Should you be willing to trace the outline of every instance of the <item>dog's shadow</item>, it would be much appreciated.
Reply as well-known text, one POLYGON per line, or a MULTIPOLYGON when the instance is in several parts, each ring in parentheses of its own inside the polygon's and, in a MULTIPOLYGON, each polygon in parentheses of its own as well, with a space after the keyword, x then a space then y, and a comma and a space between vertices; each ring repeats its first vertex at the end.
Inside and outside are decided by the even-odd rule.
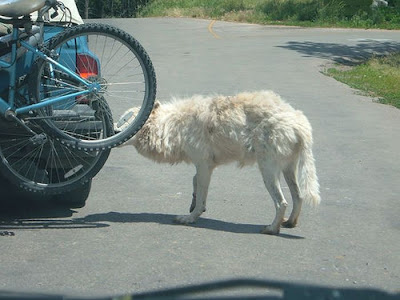
MULTIPOLYGON (((109 212, 110 213, 96 214, 89 215, 79 220, 86 222, 103 222, 126 223, 156 223, 166 225, 178 225, 173 222, 175 215, 155 213, 131 213, 109 212)), ((196 223, 188 225, 187 226, 198 228, 235 233, 248 234, 259 234, 263 226, 262 225, 235 223, 212 219, 204 218, 200 218, 196 223)), ((304 237, 280 232, 279 237, 291 239, 304 239, 304 237)))

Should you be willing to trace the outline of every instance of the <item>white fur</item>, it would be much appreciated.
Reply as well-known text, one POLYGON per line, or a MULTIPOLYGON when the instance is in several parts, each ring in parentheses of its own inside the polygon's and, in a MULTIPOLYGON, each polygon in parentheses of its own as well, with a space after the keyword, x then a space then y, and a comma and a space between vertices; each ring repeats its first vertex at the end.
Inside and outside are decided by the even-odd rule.
MULTIPOLYGON (((312 151, 312 132, 311 125, 301 111, 295 110, 272 91, 262 91, 251 93, 242 93, 232 97, 222 96, 211 97, 197 96, 181 100, 175 99, 170 103, 164 105, 157 102, 148 120, 139 132, 123 146, 133 145, 140 154, 157 162, 174 164, 182 162, 193 163, 197 172, 193 179, 193 199, 189 215, 177 216, 176 222, 186 224, 195 222, 205 210, 208 188, 213 170, 216 166, 236 161, 240 167, 257 162, 265 184, 275 204, 276 215, 271 225, 266 226, 261 232, 271 234, 278 234, 281 226, 290 227, 296 226, 303 200, 315 206, 320 203, 319 188, 312 151), (285 210, 288 204, 283 195, 279 182, 282 172, 290 189, 293 202, 293 209, 288 220, 284 219, 285 210)), ((136 115, 137 109, 133 108, 126 112, 132 111, 136 115)))

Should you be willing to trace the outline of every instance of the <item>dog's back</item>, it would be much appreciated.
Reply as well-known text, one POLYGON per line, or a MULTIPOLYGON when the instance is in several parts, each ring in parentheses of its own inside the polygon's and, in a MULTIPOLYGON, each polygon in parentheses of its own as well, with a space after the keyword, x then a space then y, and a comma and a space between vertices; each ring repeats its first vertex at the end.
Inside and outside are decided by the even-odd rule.
POLYGON ((294 110, 291 106, 282 100, 280 96, 270 91, 262 91, 251 93, 244 93, 228 97, 222 96, 210 97, 196 96, 161 106, 157 119, 164 125, 160 126, 165 129, 163 134, 164 140, 169 141, 173 139, 181 144, 185 143, 188 149, 193 148, 209 159, 213 159, 216 164, 223 164, 232 161, 238 161, 241 166, 255 162, 257 152, 268 152, 268 155, 274 155, 285 160, 292 156, 300 137, 305 140, 311 139, 311 127, 304 115, 299 111, 294 110))
POLYGON ((213 97, 195 96, 180 100, 175 99, 169 103, 157 105, 146 124, 134 139, 143 141, 146 145, 136 145, 146 147, 145 153, 149 152, 151 147, 153 155, 161 162, 177 163, 181 161, 190 161, 193 155, 201 155, 203 159, 211 159, 217 164, 222 164, 232 161, 237 161, 241 166, 255 162, 257 152, 266 152, 270 155, 276 155, 285 160, 292 155, 300 135, 305 139, 311 139, 311 128, 307 120, 301 112, 295 110, 280 98, 280 96, 270 91, 262 91, 251 93, 242 93, 235 96, 219 96, 213 97))

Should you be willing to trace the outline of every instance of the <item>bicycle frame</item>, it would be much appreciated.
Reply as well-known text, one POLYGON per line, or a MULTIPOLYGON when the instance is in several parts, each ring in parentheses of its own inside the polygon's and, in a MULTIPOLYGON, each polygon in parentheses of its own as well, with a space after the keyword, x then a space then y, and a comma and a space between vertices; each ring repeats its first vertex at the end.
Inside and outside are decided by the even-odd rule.
POLYGON ((19 32, 18 28, 13 28, 12 37, 11 62, 9 63, 0 59, 0 67, 5 69, 9 74, 10 81, 8 98, 9 100, 7 101, 0 97, 0 112, 4 117, 8 111, 13 111, 16 115, 25 113, 58 103, 61 103, 69 99, 95 92, 100 90, 100 84, 87 81, 74 72, 59 63, 41 51, 37 48, 22 40, 19 40, 19 32), (60 69, 81 83, 86 87, 86 89, 66 95, 47 98, 38 103, 30 104, 15 109, 15 104, 16 84, 17 80, 16 76, 17 72, 17 40, 19 42, 20 46, 31 52, 36 56, 50 63, 53 69, 60 69))

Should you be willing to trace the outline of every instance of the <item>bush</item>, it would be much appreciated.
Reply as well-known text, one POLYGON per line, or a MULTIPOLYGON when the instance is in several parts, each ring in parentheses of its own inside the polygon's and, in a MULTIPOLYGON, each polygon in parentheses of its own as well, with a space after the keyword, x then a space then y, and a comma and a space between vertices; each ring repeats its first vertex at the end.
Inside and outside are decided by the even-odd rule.
POLYGON ((340 22, 348 22, 351 26, 369 28, 384 24, 388 28, 394 27, 400 25, 400 0, 392 0, 389 7, 380 7, 375 9, 371 9, 372 0, 270 0, 262 2, 255 8, 265 15, 267 20, 292 21, 304 21, 334 24, 340 22))
POLYGON ((369 13, 371 10, 370 5, 371 7, 372 1, 373 0, 344 0, 344 16, 348 18, 352 18, 354 16, 362 13, 365 12, 369 13))
POLYGON ((344 15, 344 13, 345 5, 343 1, 339 0, 332 0, 330 1, 324 1, 324 2, 321 8, 319 8, 318 13, 318 19, 321 21, 336 22, 342 19, 344 15))
POLYGON ((272 0, 259 4, 256 8, 256 10, 259 10, 271 20, 284 20, 307 21, 312 21, 317 17, 319 4, 320 1, 313 0, 307 1, 285 0, 272 0))
POLYGON ((243 0, 222 0, 217 2, 220 7, 227 13, 234 11, 236 12, 239 11, 244 10, 246 9, 246 5, 245 7, 243 0))

